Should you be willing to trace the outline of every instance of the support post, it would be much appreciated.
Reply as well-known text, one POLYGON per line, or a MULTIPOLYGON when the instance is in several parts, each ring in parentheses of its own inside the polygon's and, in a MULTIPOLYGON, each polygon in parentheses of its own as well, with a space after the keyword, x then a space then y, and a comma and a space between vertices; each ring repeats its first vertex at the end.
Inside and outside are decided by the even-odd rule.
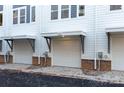
POLYGON ((12 52, 13 50, 13 40, 6 40, 6 41, 9 46, 12 52), (10 43, 11 41, 11 45, 10 43), (10 42, 9 43, 9 41, 10 41, 10 42))
POLYGON ((33 51, 34 53, 35 51, 35 39, 27 39, 33 51))
POLYGON ((49 37, 45 37, 49 50, 50 53, 51 51, 51 38, 49 37))
POLYGON ((82 35, 80 35, 81 41, 81 45, 83 55, 84 53, 84 36, 82 35))
POLYGON ((110 53, 110 40, 111 42, 110 38, 110 34, 111 33, 107 32, 108 44, 108 53, 110 53))

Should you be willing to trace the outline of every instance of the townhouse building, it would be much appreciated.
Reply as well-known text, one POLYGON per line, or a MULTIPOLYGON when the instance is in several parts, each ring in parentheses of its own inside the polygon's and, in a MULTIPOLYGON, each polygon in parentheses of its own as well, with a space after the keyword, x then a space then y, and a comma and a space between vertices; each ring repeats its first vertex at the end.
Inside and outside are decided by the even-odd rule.
POLYGON ((118 70, 124 70, 123 65, 124 67, 123 59, 124 61, 123 55, 124 51, 123 46, 124 37, 123 32, 124 29, 123 24, 123 19, 124 9, 122 5, 64 5, 4 5, 0 5, 0 63, 12 63, 29 64, 45 66, 62 66, 73 67, 91 70, 99 70, 103 71, 118 70))

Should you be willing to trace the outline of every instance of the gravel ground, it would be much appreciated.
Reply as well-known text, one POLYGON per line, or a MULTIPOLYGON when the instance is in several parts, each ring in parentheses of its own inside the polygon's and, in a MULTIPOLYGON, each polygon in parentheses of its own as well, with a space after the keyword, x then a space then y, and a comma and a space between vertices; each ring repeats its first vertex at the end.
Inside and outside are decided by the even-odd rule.
POLYGON ((25 72, 36 73, 36 72, 44 74, 53 75, 67 77, 79 78, 86 79, 101 81, 105 82, 120 83, 124 84, 124 71, 114 71, 102 72, 94 71, 90 72, 82 71, 82 70, 77 68, 63 67, 56 66, 48 67, 44 67, 36 66, 21 64, 2 64, 4 65, 0 65, 0 69, 5 70, 3 69, 19 70, 25 72))

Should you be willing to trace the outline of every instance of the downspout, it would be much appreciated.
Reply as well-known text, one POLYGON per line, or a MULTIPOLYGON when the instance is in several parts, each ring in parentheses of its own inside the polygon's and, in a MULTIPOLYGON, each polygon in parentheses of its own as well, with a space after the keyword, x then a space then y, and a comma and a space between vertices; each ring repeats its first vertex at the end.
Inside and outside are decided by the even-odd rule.
POLYGON ((94 69, 98 69, 97 68, 96 55, 96 5, 94 5, 94 69))
MULTIPOLYGON (((39 18, 41 19, 39 20, 39 29, 40 31, 39 32, 40 34, 38 34, 39 35, 39 42, 38 43, 39 43, 38 63, 40 64, 40 57, 41 57, 41 53, 42 53, 42 37, 41 37, 42 26, 41 26, 41 22, 43 21, 41 20, 42 16, 41 15, 42 10, 40 10, 40 14, 39 15, 40 17, 39 18), (41 43, 41 46, 40 46, 41 43), (41 50, 40 50, 41 49, 41 50)), ((42 9, 41 6, 38 6, 38 7, 40 7, 40 9, 42 9)), ((34 6, 37 7, 37 6, 34 6)), ((36 8, 35 9, 36 9, 36 8)), ((36 10, 35 10, 36 11, 36 10)))

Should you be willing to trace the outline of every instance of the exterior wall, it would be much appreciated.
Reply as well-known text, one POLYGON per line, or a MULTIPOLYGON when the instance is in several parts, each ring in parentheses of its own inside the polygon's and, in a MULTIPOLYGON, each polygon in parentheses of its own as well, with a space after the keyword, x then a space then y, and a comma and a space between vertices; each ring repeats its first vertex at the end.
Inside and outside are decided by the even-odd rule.
MULTIPOLYGON (((80 58, 85 59, 94 60, 95 57, 97 57, 97 53, 99 52, 103 52, 103 59, 101 60, 112 60, 112 55, 107 52, 107 42, 106 28, 111 27, 124 27, 124 16, 123 18, 124 12, 124 7, 123 5, 122 10, 112 11, 109 10, 109 5, 86 5, 85 8, 85 16, 80 17, 76 18, 72 18, 60 19, 60 15, 58 20, 50 20, 51 17, 50 12, 50 5, 45 5, 39 6, 41 5, 36 6, 36 22, 30 23, 19 24, 13 25, 12 21, 13 23, 12 16, 13 18, 12 9, 12 5, 6 5, 4 6, 3 17, 3 26, 0 27, 0 37, 6 36, 25 35, 35 35, 36 37, 35 47, 35 51, 32 55, 39 58, 45 56, 42 54, 46 51, 48 51, 47 45, 45 39, 39 34, 42 32, 55 32, 74 31, 78 31, 80 30, 86 32, 84 54, 81 54, 82 57, 80 58), (104 57, 107 56, 107 58, 104 57)), ((1 54, 0 52, 1 55, 5 55, 7 51, 9 51, 10 50, 6 42, 4 40, 3 43, 3 50, 1 54)), ((61 12, 59 8, 59 16, 61 12)), ((50 52, 50 57, 52 57, 52 55, 50 52)), ((40 63, 40 61, 37 62, 40 63)))
MULTIPOLYGON (((46 11, 49 11, 45 13, 46 15, 45 14, 46 20, 46 24, 45 29, 47 29, 43 31, 50 32, 58 32, 73 31, 79 31, 79 30, 83 31, 87 33, 86 35, 85 42, 85 52, 86 53, 82 54, 82 58, 89 58, 93 59, 95 54, 94 53, 94 11, 95 13, 94 8, 96 7, 87 5, 85 7, 86 11, 85 9, 85 16, 74 18, 69 18, 61 19, 59 15, 59 18, 56 20, 50 20, 51 16, 50 15, 50 8, 51 10, 50 6, 48 6, 46 7, 46 11)), ((59 14, 61 12, 59 8, 58 12, 59 10, 59 14)))
MULTIPOLYGON (((36 36, 35 45, 35 53, 34 51, 33 56, 37 56, 38 57, 43 56, 44 51, 45 51, 46 44, 43 43, 46 43, 43 37, 41 37, 40 32, 44 30, 41 24, 43 24, 42 19, 43 21, 43 17, 42 14, 44 13, 43 8, 45 6, 38 6, 40 5, 35 6, 36 8, 36 21, 34 22, 19 24, 13 24, 13 10, 12 5, 4 5, 4 18, 3 20, 4 22, 2 27, 0 27, 0 31, 1 31, 0 37, 9 36, 24 35, 32 35, 36 36)), ((6 51, 10 51, 10 49, 7 43, 5 43, 7 42, 3 40, 3 53, 0 53, 5 55, 8 52, 6 51)), ((19 48, 20 52, 23 51, 23 49, 22 51, 20 46, 19 48)), ((14 53, 12 53, 17 51, 15 51, 11 52, 12 56, 14 53)), ((25 56, 26 58, 26 55, 25 56)))

